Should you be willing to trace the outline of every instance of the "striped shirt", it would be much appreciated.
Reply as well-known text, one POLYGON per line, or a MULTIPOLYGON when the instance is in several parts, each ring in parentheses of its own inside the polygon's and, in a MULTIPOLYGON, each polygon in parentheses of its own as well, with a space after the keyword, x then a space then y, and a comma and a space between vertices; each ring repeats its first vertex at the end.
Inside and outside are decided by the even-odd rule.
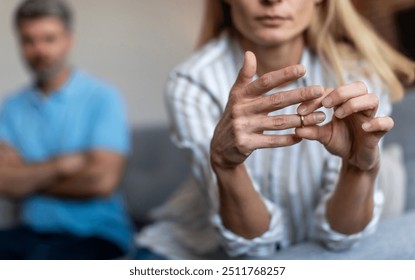
MULTIPOLYGON (((143 230, 137 238, 138 244, 170 258, 197 258, 224 248, 230 256, 247 255, 269 255, 275 253, 278 249, 309 240, 319 240, 331 249, 345 249, 351 246, 363 236, 373 232, 380 217, 383 200, 382 192, 376 187, 374 194, 374 213, 371 221, 362 232, 350 235, 345 235, 332 230, 326 218, 326 202, 334 190, 341 165, 341 159, 330 154, 319 142, 304 140, 298 144, 289 147, 257 150, 253 152, 245 162, 250 177, 256 190, 260 195, 271 216, 269 229, 260 236, 249 240, 237 235, 224 227, 219 214, 217 179, 211 168, 209 158, 211 140, 216 126, 226 106, 230 90, 235 81, 243 62, 243 50, 235 39, 226 33, 219 38, 211 42, 173 70, 167 82, 166 93, 166 101, 170 116, 173 142, 184 152, 191 162, 194 179, 189 180, 168 202, 153 213, 154 223, 143 230)), ((296 82, 278 91, 283 91, 311 85, 321 85, 325 87, 335 87, 333 76, 322 64, 317 55, 305 49, 300 62, 307 67, 307 74, 296 82)), ((349 75, 346 80, 352 81, 359 80, 364 81, 372 92, 378 93, 380 100, 378 115, 389 115, 391 108, 388 95, 371 79, 349 75)), ((296 114, 297 104, 269 114, 296 114)), ((332 119, 333 111, 323 108, 328 122, 332 119)), ((285 134, 293 131, 271 131, 266 133, 285 134)))

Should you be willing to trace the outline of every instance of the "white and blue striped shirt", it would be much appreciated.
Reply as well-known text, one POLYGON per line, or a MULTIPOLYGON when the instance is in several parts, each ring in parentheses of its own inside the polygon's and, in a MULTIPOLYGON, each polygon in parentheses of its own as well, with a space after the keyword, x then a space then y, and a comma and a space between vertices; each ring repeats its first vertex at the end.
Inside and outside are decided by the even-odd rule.
MULTIPOLYGON (((309 240, 319 240, 332 249, 343 249, 351 246, 364 235, 373 232, 379 219, 383 200, 382 194, 377 187, 374 195, 375 207, 372 221, 362 232, 351 235, 344 235, 332 230, 325 216, 326 210, 325 203, 335 188, 341 163, 340 158, 332 155, 318 142, 305 140, 293 146, 283 148, 256 150, 250 155, 245 164, 255 188, 262 198, 271 216, 271 220, 268 231, 256 238, 249 240, 235 234, 224 227, 218 212, 218 188, 216 178, 211 168, 209 158, 211 140, 216 126, 226 106, 230 90, 235 81, 243 61, 243 52, 238 42, 228 34, 224 35, 208 44, 172 71, 167 83, 166 100, 170 116, 173 141, 188 157, 191 162, 194 179, 187 182, 168 203, 154 212, 155 223, 143 230, 137 238, 138 244, 170 258, 197 258, 218 250, 220 243, 230 256, 245 255, 267 255, 275 253, 277 247, 284 248, 293 244, 309 240)), ((307 75, 280 91, 312 85, 335 86, 333 80, 316 55, 305 48, 301 62, 307 69, 307 75)), ((366 78, 349 76, 348 80, 363 80, 373 92, 379 93, 380 103, 378 115, 389 115, 391 108, 388 95, 380 91, 373 91, 375 84, 366 78)), ((271 114, 296 114, 296 106, 291 106, 271 114)), ((333 114, 331 110, 322 109, 330 120, 333 114)), ((287 133, 287 130, 267 133, 287 133)))

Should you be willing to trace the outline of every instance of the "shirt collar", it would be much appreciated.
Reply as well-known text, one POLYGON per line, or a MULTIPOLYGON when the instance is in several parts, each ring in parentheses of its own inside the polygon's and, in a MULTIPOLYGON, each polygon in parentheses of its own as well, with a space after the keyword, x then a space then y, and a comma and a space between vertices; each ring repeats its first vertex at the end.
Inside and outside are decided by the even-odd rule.
POLYGON ((58 89, 50 93, 50 95, 46 96, 41 92, 37 86, 32 85, 30 89, 30 94, 32 101, 36 104, 42 104, 46 101, 51 102, 63 102, 74 95, 76 92, 75 88, 78 80, 80 76, 79 70, 72 69, 70 75, 66 82, 58 89))

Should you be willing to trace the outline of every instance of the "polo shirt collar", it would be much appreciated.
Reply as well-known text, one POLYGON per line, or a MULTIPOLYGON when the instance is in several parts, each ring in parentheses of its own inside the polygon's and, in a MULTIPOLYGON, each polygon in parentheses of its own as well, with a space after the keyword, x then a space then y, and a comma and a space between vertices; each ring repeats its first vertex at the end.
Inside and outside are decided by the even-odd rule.
POLYGON ((34 103, 39 105, 45 103, 46 101, 51 102, 64 102, 69 98, 77 92, 75 90, 78 79, 79 81, 80 74, 78 70, 72 69, 68 79, 63 86, 56 90, 52 92, 47 96, 46 96, 33 84, 30 89, 31 94, 31 98, 34 103))

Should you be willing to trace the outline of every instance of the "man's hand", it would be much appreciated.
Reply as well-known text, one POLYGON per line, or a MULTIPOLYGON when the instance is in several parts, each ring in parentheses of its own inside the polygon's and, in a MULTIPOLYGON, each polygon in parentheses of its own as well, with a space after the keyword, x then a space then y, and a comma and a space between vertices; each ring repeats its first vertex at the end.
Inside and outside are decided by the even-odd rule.
MULTIPOLYGON (((35 192, 42 186, 46 184, 50 184, 56 180, 60 175, 58 172, 57 164, 53 161, 49 161, 38 163, 25 163, 21 158, 18 152, 6 144, 0 144, 0 194, 10 198, 22 198, 35 192)), ((70 164, 65 162, 65 164, 59 163, 59 166, 63 165, 61 168, 62 175, 70 169, 67 165, 74 166, 74 162, 70 164)))
POLYGON ((77 173, 81 171, 86 165, 87 160, 85 155, 80 153, 76 153, 74 154, 70 154, 56 157, 53 161, 55 164, 59 175, 66 177, 77 173))
POLYGON ((8 145, 4 143, 0 143, 0 166, 16 166, 24 164, 18 152, 14 149, 8 145))
POLYGON ((57 166, 60 173, 60 179, 44 186, 39 190, 44 194, 54 196, 78 199, 102 197, 106 197, 112 194, 116 188, 120 180, 124 168, 125 158, 118 154, 110 151, 98 150, 85 152, 84 154, 76 154, 61 156, 55 159, 55 166, 57 166))

